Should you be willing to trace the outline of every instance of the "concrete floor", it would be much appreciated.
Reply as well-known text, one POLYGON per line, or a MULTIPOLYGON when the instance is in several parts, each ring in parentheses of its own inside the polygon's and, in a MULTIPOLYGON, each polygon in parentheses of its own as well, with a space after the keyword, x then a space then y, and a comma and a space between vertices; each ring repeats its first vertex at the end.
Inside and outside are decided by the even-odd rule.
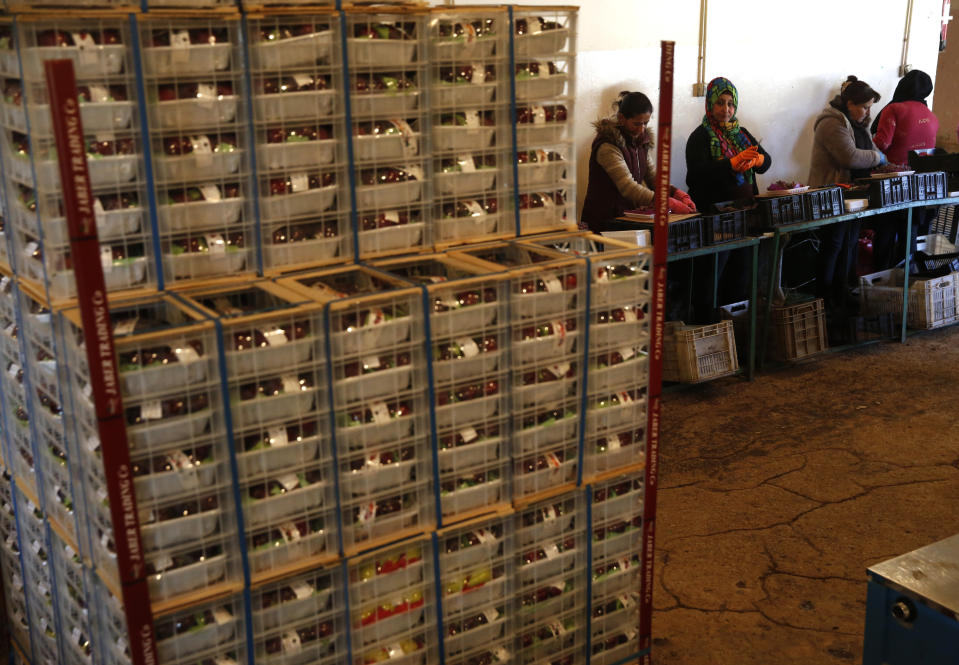
POLYGON ((751 384, 737 377, 667 395, 664 402, 653 619, 653 661, 670 665, 844 665, 861 662, 867 567, 959 532, 959 327, 913 336, 907 344, 883 343, 817 359, 760 376, 751 384))

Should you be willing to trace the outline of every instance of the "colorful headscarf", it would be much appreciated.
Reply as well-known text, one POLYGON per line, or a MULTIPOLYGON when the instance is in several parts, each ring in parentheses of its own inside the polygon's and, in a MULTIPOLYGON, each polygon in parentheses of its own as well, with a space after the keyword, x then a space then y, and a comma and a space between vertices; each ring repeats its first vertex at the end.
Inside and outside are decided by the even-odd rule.
MULTIPOLYGON (((705 102, 706 111, 702 123, 709 134, 710 152, 713 159, 717 161, 732 157, 753 144, 745 132, 741 129, 735 114, 729 122, 721 124, 714 120, 710 111, 723 93, 729 93, 738 112, 738 91, 731 81, 722 77, 716 77, 708 84, 705 102)), ((741 185, 747 182, 752 184, 754 177, 753 171, 750 169, 743 173, 734 173, 737 184, 741 185)))

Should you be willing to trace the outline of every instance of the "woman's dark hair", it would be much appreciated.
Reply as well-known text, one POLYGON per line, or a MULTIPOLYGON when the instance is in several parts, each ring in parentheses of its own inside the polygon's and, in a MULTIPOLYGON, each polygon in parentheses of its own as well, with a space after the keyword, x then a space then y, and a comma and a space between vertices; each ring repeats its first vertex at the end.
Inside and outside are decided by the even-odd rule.
POLYGON ((856 76, 850 75, 841 87, 841 92, 840 96, 843 103, 851 102, 856 105, 860 105, 865 103, 870 100, 874 102, 878 102, 880 98, 880 94, 871 88, 866 82, 858 80, 856 76))
POLYGON ((614 108, 627 119, 646 113, 652 113, 653 107, 651 102, 645 94, 637 92, 624 91, 620 93, 618 100, 613 103, 614 108))

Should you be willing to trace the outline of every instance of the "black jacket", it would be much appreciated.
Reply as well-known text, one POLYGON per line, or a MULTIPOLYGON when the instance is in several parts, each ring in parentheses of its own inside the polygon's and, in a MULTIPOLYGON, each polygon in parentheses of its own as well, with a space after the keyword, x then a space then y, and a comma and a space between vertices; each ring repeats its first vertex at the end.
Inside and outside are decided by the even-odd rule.
MULTIPOLYGON (((691 133, 686 146, 686 159, 687 173, 686 182, 689 194, 700 211, 705 213, 711 211, 714 203, 749 197, 759 193, 755 179, 752 185, 746 183, 738 185, 729 159, 715 160, 710 151, 709 132, 701 124, 691 133)), ((770 155, 759 145, 759 150, 765 159, 763 165, 753 170, 754 174, 764 173, 771 167, 772 161, 770 155)), ((754 144, 759 144, 748 131, 743 128, 746 134, 754 144)))

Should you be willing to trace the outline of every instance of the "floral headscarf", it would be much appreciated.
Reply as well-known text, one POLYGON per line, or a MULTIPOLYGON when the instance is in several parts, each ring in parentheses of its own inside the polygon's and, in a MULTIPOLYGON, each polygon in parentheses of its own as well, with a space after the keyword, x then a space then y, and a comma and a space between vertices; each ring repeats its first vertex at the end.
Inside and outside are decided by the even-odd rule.
MULTIPOLYGON (((721 124, 714 120, 711 114, 711 109, 723 93, 728 93, 732 96, 732 100, 738 111, 738 91, 731 81, 722 77, 717 77, 708 84, 705 103, 706 112, 703 119, 702 124, 709 134, 710 154, 717 161, 732 157, 753 144, 745 132, 741 129, 735 114, 729 122, 721 124)), ((752 183, 755 178, 751 168, 743 173, 735 173, 737 184, 741 185, 745 182, 752 183)))

